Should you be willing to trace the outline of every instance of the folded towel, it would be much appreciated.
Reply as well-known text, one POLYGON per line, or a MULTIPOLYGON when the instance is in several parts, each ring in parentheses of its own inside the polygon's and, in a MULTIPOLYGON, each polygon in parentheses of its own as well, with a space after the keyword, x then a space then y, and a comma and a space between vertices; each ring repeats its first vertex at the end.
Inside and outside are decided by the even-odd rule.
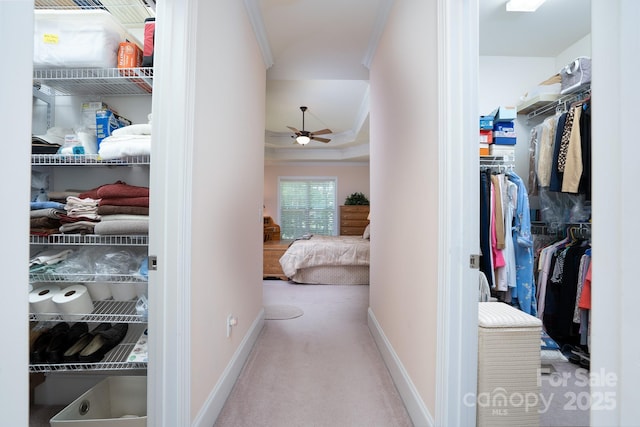
MULTIPOLYGON (((104 184, 102 185, 97 187, 89 190, 81 191, 79 195, 77 197, 84 199, 85 198, 97 199, 101 198, 98 195, 98 190, 102 187, 106 185, 112 185, 110 184, 104 184)), ((115 184, 120 184, 120 183, 124 184, 124 182, 119 180, 114 183, 115 184)))
POLYGON ((94 234, 94 227, 98 223, 89 221, 79 221, 77 222, 69 223, 61 225, 59 229, 60 233, 67 234, 94 234))
POLYGON ((74 196, 68 196, 66 200, 66 209, 69 207, 75 208, 92 207, 98 207, 99 198, 81 198, 74 196))
POLYGON ((62 261, 68 257, 73 251, 70 249, 63 250, 55 249, 49 249, 38 253, 37 255, 30 260, 30 266, 38 264, 51 265, 62 261))
POLYGON ((112 215, 105 215, 101 216, 101 222, 112 221, 132 220, 137 221, 148 221, 150 216, 141 215, 119 214, 114 214, 112 215))
POLYGON ((66 211, 64 209, 46 208, 44 209, 35 209, 30 211, 30 217, 33 218, 42 217, 46 217, 55 219, 60 218, 65 215, 66 215, 66 211))
POLYGON ((149 188, 145 187, 129 185, 122 182, 112 184, 108 184, 100 187, 97 191, 99 198, 114 198, 137 197, 149 197, 149 188))
POLYGON ((59 219, 50 218, 45 216, 41 217, 30 218, 30 228, 59 228, 61 224, 59 219))
POLYGON ((140 135, 151 135, 151 124, 135 124, 116 129, 112 131, 112 136, 140 135))
POLYGON ((99 205, 97 213, 103 217, 107 215, 121 214, 140 215, 149 215, 149 208, 142 206, 128 206, 106 205, 99 205))
POLYGON ((124 197, 122 198, 105 198, 100 200, 100 206, 104 205, 127 206, 136 206, 149 207, 149 197, 124 197))
POLYGON ((51 208, 55 209, 64 210, 65 208, 63 203, 50 201, 45 201, 41 202, 30 202, 30 210, 45 209, 51 208))
POLYGON ((151 151, 151 137, 148 135, 128 135, 124 136, 111 136, 106 138, 101 141, 98 155, 104 160, 112 160, 135 156, 150 155, 151 151))
POLYGON ((125 235, 148 234, 149 226, 148 220, 119 220, 115 221, 109 221, 97 223, 94 229, 94 233, 100 235, 125 235))

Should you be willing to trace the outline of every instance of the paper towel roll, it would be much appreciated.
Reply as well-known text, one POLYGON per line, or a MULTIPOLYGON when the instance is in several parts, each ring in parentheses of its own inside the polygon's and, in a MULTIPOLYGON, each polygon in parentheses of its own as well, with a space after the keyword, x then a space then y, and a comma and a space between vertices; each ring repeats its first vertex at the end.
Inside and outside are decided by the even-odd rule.
POLYGON ((112 296, 110 288, 109 283, 105 282, 93 282, 91 283, 86 283, 85 285, 89 292, 90 296, 93 301, 98 301, 103 300, 110 299, 112 296))
POLYGON ((81 319, 87 314, 91 313, 94 308, 89 292, 86 286, 82 285, 72 285, 61 290, 53 296, 53 301, 61 313, 63 313, 63 319, 71 321, 76 321, 81 319))
POLYGON ((60 290, 59 286, 51 284, 42 286, 33 290, 29 294, 29 303, 31 312, 38 315, 38 320, 50 320, 56 318, 59 311, 52 299, 60 290), (53 314, 45 315, 39 313, 55 313, 53 314))
POLYGON ((129 283, 111 283, 110 286, 111 293, 113 297, 114 301, 129 301, 136 298, 136 287, 129 283))

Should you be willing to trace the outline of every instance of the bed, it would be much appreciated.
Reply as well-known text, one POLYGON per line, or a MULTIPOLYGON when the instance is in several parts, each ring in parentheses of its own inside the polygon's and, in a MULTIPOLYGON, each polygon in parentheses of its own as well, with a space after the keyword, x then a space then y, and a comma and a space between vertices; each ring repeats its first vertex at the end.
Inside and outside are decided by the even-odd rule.
POLYGON ((361 236, 314 236, 307 239, 300 239, 293 242, 280 259, 280 264, 285 275, 293 282, 303 284, 358 285, 369 284, 369 256, 370 240, 361 236))

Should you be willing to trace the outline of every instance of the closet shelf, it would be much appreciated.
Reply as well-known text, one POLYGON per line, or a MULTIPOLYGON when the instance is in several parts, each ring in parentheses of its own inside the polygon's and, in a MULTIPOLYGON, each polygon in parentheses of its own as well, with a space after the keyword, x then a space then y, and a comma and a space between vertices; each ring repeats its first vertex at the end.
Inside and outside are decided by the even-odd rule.
POLYGON ((75 2, 67 0, 35 0, 34 9, 62 10, 87 10, 96 9, 107 10, 124 26, 128 28, 133 28, 142 26, 146 18, 155 16, 155 12, 156 0, 84 0, 75 2))
POLYGON ((143 362, 128 362, 127 360, 137 341, 140 336, 148 326, 141 324, 139 325, 131 325, 123 341, 113 349, 107 353, 101 362, 94 363, 85 363, 51 364, 33 364, 29 366, 30 372, 66 372, 112 370, 124 370, 147 369, 147 364, 143 362))
POLYGON ((146 165, 150 164, 150 155, 133 156, 121 159, 107 160, 102 160, 99 155, 95 154, 76 155, 54 154, 32 154, 31 159, 31 164, 36 166, 41 165, 48 165, 63 166, 67 165, 74 166, 119 166, 146 165))
POLYGON ((141 68, 132 68, 120 69, 116 68, 98 69, 87 68, 71 69, 64 68, 58 69, 34 69, 33 82, 35 88, 53 95, 94 95, 98 96, 119 95, 148 95, 152 93, 153 67, 145 67, 141 68))
POLYGON ((524 103, 519 105, 517 109, 518 114, 526 114, 526 119, 529 120, 541 115, 545 115, 555 111, 559 108, 567 109, 571 103, 581 100, 590 95, 590 84, 586 84, 579 89, 573 92, 562 95, 556 95, 550 94, 542 95, 524 103))
POLYGON ((96 246, 100 245, 117 246, 148 246, 148 235, 94 235, 68 234, 51 234, 53 235, 44 236, 30 235, 30 244, 35 245, 92 245, 96 246))
POLYGON ((100 282, 119 283, 148 283, 145 277, 128 274, 96 274, 90 273, 68 274, 62 274, 53 272, 39 273, 29 273, 30 281, 31 283, 44 282, 63 282, 86 283, 100 282))
MULTIPOLYGON (((83 314, 78 314, 79 318, 74 321, 87 322, 93 322, 100 323, 104 322, 117 323, 146 323, 146 318, 136 313, 136 300, 127 301, 101 300, 103 301, 93 301, 94 307, 93 313, 83 314)), ((41 321, 62 322, 67 321, 58 313, 32 313, 28 316, 30 321, 41 321)))
POLYGON ((538 109, 547 107, 550 103, 551 104, 555 102, 560 98, 560 94, 542 94, 521 103, 517 107, 517 114, 527 114, 538 109))

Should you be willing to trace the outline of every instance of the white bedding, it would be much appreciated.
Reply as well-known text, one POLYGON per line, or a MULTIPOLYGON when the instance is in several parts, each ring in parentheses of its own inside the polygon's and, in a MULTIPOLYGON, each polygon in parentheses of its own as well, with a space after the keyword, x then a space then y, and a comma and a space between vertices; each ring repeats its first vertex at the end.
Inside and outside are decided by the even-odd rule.
POLYGON ((370 241, 359 236, 313 236, 308 240, 300 240, 294 241, 280 259, 280 263, 284 273, 288 277, 293 277, 298 269, 322 266, 369 266, 369 253, 370 241))

